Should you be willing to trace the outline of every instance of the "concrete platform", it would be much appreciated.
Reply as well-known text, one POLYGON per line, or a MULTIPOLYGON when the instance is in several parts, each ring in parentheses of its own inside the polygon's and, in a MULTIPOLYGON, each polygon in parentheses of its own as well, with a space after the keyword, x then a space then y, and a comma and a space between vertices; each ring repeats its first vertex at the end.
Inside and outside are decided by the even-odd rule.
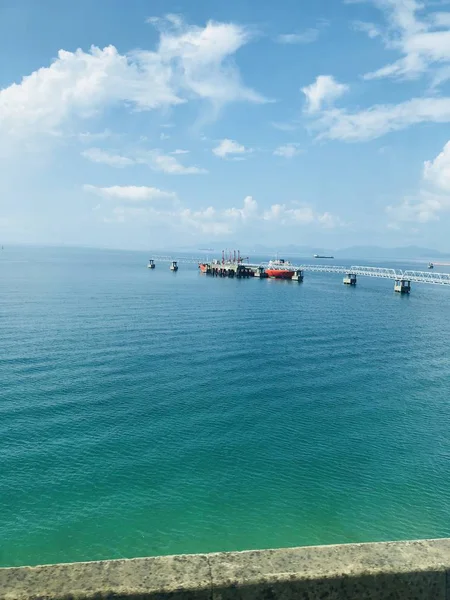
POLYGON ((320 600, 450 600, 450 539, 437 540, 367 544, 356 544, 213 554, 176 556, 0 569, 0 599, 5 600, 101 600, 105 599, 204 600, 320 600))

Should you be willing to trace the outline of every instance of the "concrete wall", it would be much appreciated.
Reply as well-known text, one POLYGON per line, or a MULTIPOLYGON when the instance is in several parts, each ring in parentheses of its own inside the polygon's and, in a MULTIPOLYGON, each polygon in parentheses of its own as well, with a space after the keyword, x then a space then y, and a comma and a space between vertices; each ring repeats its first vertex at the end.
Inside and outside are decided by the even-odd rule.
POLYGON ((319 600, 450 600, 450 538, 441 540, 343 545, 200 555, 191 555, 14 568, 0 569, 0 598, 7 600, 129 599, 178 600, 319 600))

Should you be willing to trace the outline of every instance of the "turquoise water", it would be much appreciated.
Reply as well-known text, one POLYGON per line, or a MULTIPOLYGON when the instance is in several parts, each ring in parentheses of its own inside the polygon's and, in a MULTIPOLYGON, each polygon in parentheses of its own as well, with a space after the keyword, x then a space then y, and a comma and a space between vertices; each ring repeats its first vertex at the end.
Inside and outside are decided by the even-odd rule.
POLYGON ((194 265, 182 265, 175 275, 161 262, 153 272, 145 268, 149 255, 136 252, 5 248, 0 260, 0 566, 46 563, 163 554, 379 540, 450 536, 450 318, 450 289, 414 284, 410 298, 394 294, 391 281, 360 278, 356 289, 342 286, 342 276, 307 274, 304 284, 267 280, 215 279, 198 274, 194 265))

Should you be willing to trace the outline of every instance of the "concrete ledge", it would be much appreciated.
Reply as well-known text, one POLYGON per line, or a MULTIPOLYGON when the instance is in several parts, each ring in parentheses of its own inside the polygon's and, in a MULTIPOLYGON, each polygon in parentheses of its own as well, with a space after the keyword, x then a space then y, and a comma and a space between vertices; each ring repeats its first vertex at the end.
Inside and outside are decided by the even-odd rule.
POLYGON ((438 540, 310 547, 287 549, 162 557, 0 569, 0 600, 99 600, 104 599, 151 600, 279 600, 450 600, 450 539, 438 540))
POLYGON ((0 598, 10 600, 48 599, 52 600, 120 598, 144 598, 184 600, 194 599, 207 600, 211 598, 211 578, 209 565, 206 555, 177 556, 81 563, 0 569, 0 598))

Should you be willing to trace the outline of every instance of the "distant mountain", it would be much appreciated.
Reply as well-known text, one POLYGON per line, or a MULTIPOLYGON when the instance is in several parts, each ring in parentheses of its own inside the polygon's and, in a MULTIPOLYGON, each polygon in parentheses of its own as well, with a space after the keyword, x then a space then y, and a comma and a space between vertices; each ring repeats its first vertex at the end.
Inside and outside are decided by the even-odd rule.
POLYGON ((337 250, 333 253, 336 257, 361 258, 366 258, 370 259, 374 258, 409 259, 425 259, 429 260, 439 258, 450 258, 450 253, 444 253, 434 249, 427 248, 416 246, 412 246, 388 248, 373 246, 355 246, 337 250))
POLYGON ((175 248, 176 251, 191 252, 209 252, 218 256, 221 255, 222 249, 235 250, 240 249, 242 256, 273 257, 278 254, 281 258, 297 256, 303 258, 308 257, 312 258, 315 254, 327 256, 333 256, 337 259, 383 259, 426 260, 431 261, 450 257, 450 253, 442 252, 434 249, 416 246, 397 247, 389 248, 378 246, 354 246, 337 249, 315 246, 290 244, 279 246, 272 246, 260 244, 250 245, 237 243, 230 241, 226 242, 222 241, 209 244, 202 246, 202 250, 195 246, 175 248), (206 249, 214 249, 213 251, 206 249))
POLYGON ((355 246, 339 249, 333 249, 320 247, 308 246, 287 245, 275 248, 261 245, 256 245, 250 252, 260 255, 272 255, 276 253, 280 255, 284 254, 288 256, 297 255, 304 257, 316 254, 328 256, 334 256, 335 258, 370 259, 382 258, 387 259, 423 259, 430 260, 442 258, 450 258, 450 253, 444 253, 434 249, 415 246, 400 247, 388 248, 376 246, 355 246))
POLYGON ((266 255, 264 254, 273 255, 277 254, 280 255, 286 255, 293 256, 291 255, 307 256, 315 254, 326 254, 328 255, 334 251, 322 247, 302 246, 291 244, 283 246, 271 247, 257 244, 250 248, 246 247, 246 251, 259 255, 266 255))

